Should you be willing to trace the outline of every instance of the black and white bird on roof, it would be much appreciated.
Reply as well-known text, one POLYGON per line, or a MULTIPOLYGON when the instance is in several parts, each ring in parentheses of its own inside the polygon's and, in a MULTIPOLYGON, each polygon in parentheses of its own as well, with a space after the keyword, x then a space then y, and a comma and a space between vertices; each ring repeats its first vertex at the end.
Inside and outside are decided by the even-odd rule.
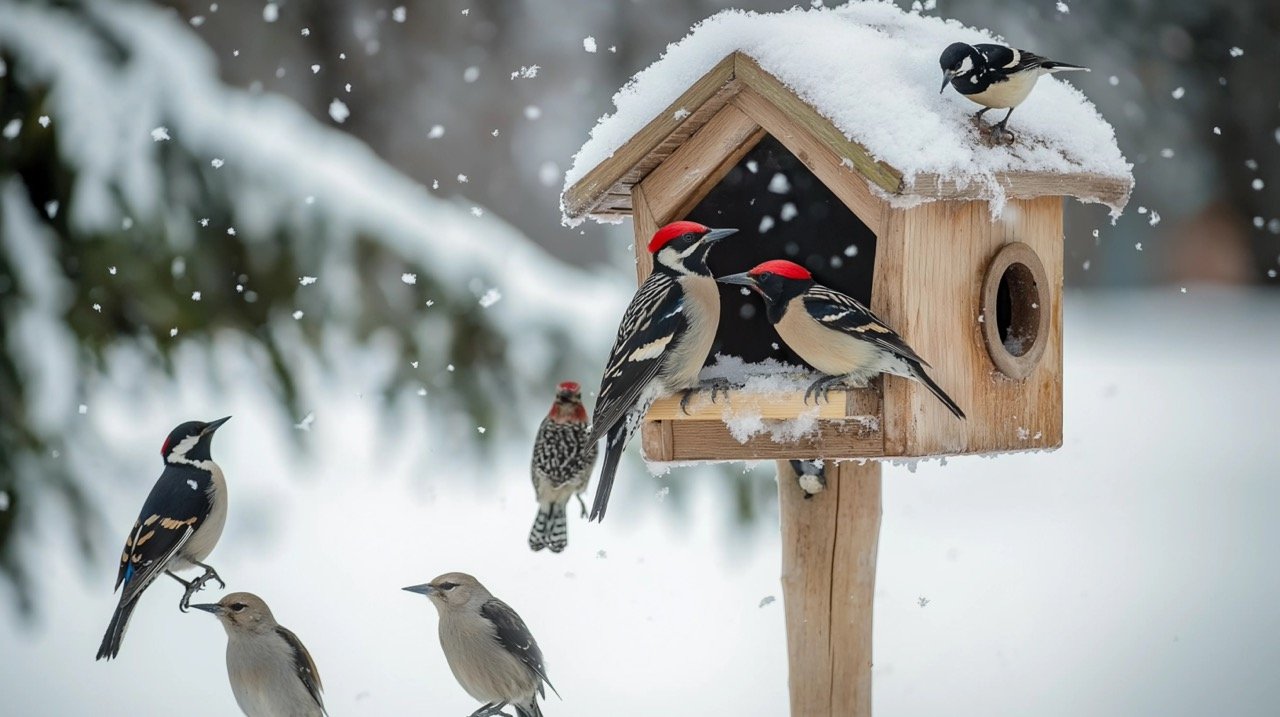
POLYGON ((975 121, 990 109, 1009 109, 1005 117, 991 128, 990 132, 997 141, 1014 141, 1015 135, 1007 129, 1007 123, 1014 109, 1028 97, 1040 76, 1061 71, 1089 71, 1086 67, 1050 60, 1030 52, 994 44, 971 45, 956 41, 941 53, 939 61, 943 74, 942 93, 949 82, 961 95, 984 107, 974 117, 975 121))
POLYGON ((581 494, 586 490, 597 456, 597 441, 590 441, 590 431, 587 412, 582 402, 580 384, 567 380, 559 384, 550 411, 540 424, 535 440, 531 464, 532 480, 539 506, 528 540, 530 548, 535 552, 547 548, 557 554, 567 547, 567 503, 572 497, 577 497, 584 518, 587 513, 581 494))
POLYGON ((211 422, 189 421, 174 428, 164 442, 161 451, 165 469, 154 485, 126 539, 119 566, 116 588, 121 590, 119 601, 97 655, 98 660, 117 657, 131 615, 144 591, 162 574, 170 576, 186 588, 178 607, 185 613, 192 595, 212 579, 225 586, 215 570, 204 562, 221 537, 227 514, 227 490, 222 470, 211 458, 211 443, 215 432, 228 420, 229 416, 211 422), (190 581, 180 578, 175 571, 203 568, 203 574, 190 581))
POLYGON ((684 391, 686 401, 691 391, 699 386, 699 374, 712 348, 720 317, 719 289, 706 263, 708 252, 720 240, 735 233, 737 229, 713 229, 692 221, 677 221, 658 229, 647 247, 653 258, 653 271, 639 287, 621 321, 614 344, 606 364, 593 415, 590 443, 606 438, 605 453, 590 518, 598 521, 604 516, 621 455, 653 401, 684 391))

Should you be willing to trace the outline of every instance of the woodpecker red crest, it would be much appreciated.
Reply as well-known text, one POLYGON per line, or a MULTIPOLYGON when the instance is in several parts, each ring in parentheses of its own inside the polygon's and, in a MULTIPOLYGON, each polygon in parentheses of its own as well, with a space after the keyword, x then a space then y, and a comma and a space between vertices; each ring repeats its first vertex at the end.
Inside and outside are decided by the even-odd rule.
POLYGON ((766 274, 772 274, 795 280, 812 280, 812 274, 802 266, 793 262, 785 260, 770 260, 757 265, 748 272, 749 276, 756 277, 766 274))
POLYGON ((652 238, 648 246, 648 252, 656 253, 672 240, 688 234, 702 235, 711 231, 709 227, 696 222, 688 221, 676 221, 668 224, 658 230, 652 238))

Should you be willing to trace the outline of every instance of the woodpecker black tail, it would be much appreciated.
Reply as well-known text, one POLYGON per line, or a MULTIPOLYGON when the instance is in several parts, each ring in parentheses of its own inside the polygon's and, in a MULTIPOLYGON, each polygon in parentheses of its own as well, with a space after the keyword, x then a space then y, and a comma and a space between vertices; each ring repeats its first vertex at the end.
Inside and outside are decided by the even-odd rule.
POLYGON ((1068 63, 1047 60, 1040 63, 1042 68, 1051 72, 1064 71, 1090 71, 1090 68, 1068 63))
POLYGON ((529 536, 529 547, 536 552, 548 547, 553 553, 562 552, 567 545, 567 514, 564 504, 547 503, 541 504, 529 536))
POLYGON ((625 418, 621 423, 610 430, 606 437, 606 447, 603 464, 589 520, 597 522, 603 520, 608 504, 616 472, 622 455, 629 439, 629 433, 626 426, 625 418))
POLYGON ((118 655, 131 615, 137 604, 137 597, 126 601, 126 596, 122 596, 121 601, 113 615, 97 654, 96 660, 113 659, 118 655))
POLYGON ((514 706, 517 713, 517 717, 544 717, 536 700, 536 699, 531 701, 528 705, 523 706, 517 705, 514 706))
POLYGON ((912 367, 914 378, 927 387, 931 393, 943 403, 953 415, 960 419, 966 419, 966 415, 956 403, 925 371, 922 366, 917 363, 913 363, 912 367))

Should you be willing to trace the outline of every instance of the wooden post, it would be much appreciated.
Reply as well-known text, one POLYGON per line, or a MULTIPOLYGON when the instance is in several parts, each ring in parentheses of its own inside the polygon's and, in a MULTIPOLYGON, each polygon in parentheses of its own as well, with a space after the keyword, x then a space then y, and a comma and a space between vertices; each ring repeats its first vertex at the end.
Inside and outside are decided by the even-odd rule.
POLYGON ((792 717, 867 717, 871 716, 872 615, 881 509, 881 468, 879 462, 827 464, 827 489, 806 500, 788 461, 777 461, 782 542, 782 582, 788 647, 790 703, 792 717))

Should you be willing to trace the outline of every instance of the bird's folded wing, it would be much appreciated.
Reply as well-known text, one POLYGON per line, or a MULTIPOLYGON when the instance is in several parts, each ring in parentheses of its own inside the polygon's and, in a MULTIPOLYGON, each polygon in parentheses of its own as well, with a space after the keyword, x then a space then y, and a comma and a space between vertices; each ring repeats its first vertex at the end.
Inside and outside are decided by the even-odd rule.
POLYGON ((602 381, 593 416, 590 443, 594 444, 616 424, 638 399, 641 392, 658 373, 662 357, 686 326, 683 292, 674 278, 664 273, 653 273, 641 285, 624 315, 602 381))
POLYGON ((868 308, 853 298, 825 287, 815 286, 806 293, 804 300, 805 307, 815 319, 825 326, 870 342, 895 355, 928 366, 926 362, 914 352, 896 332, 872 313, 868 308))
POLYGON ((545 698, 544 683, 558 694, 546 675, 541 651, 530 631, 517 613, 501 600, 494 598, 485 603, 480 610, 481 615, 494 625, 497 640, 504 649, 515 656, 539 678, 540 682, 538 688, 539 694, 545 698))
POLYGON ((180 466, 169 465, 151 491, 136 522, 127 539, 122 552, 116 587, 124 585, 123 602, 130 602, 155 579, 208 515, 211 509, 210 501, 198 471, 180 466))
POLYGON ((989 67, 996 69, 1005 74, 1013 74, 1038 67, 1044 64, 1047 60, 1043 57, 1027 51, 994 44, 979 44, 974 46, 986 59, 989 67))
POLYGON ((282 626, 276 626, 276 632, 291 647, 294 668, 299 679, 320 708, 324 713, 324 707, 321 694, 323 687, 317 666, 307 650, 300 640, 293 632, 282 626))

